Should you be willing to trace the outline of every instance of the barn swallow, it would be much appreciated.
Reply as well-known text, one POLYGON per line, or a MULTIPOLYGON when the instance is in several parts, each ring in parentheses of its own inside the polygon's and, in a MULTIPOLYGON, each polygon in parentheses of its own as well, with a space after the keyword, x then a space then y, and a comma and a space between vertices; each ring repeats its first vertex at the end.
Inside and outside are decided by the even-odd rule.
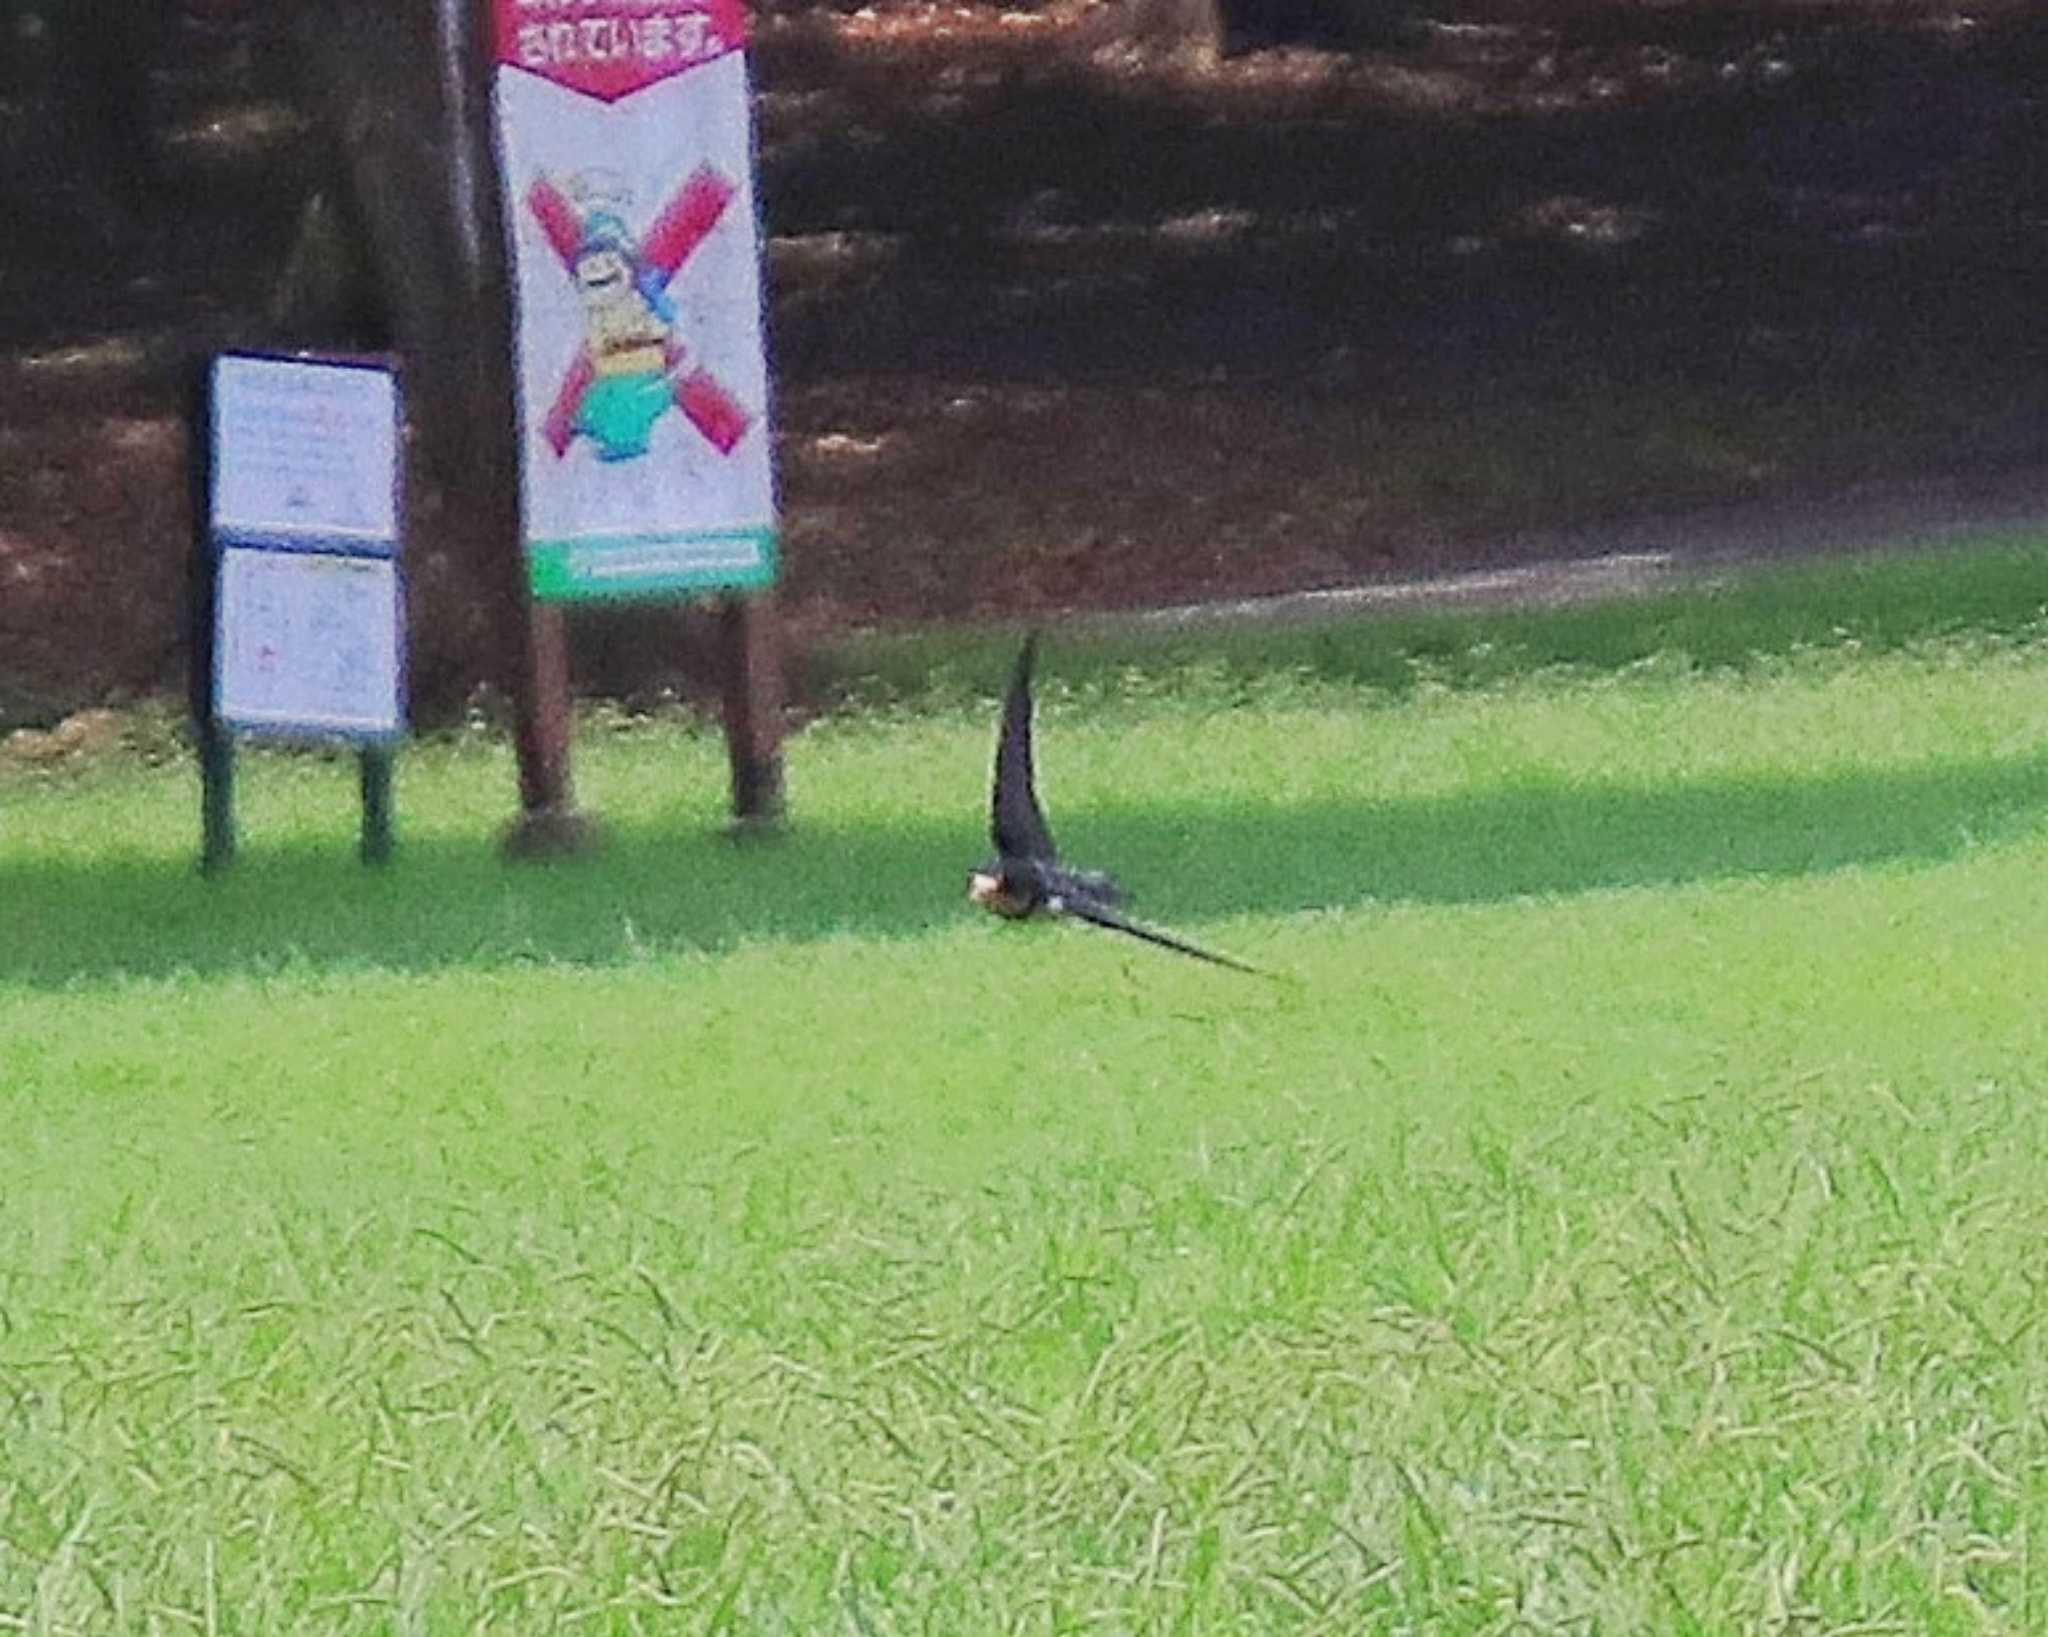
POLYGON ((1099 872, 1075 870, 1062 865, 1034 788, 1032 677, 1038 641, 1035 631, 1028 637, 1018 657, 1007 692, 995 758, 991 826, 996 858, 970 875, 968 898, 992 913, 1012 920, 1044 915, 1073 917, 1202 960, 1252 974, 1260 969, 1133 920, 1121 911, 1124 891, 1112 876, 1099 872))

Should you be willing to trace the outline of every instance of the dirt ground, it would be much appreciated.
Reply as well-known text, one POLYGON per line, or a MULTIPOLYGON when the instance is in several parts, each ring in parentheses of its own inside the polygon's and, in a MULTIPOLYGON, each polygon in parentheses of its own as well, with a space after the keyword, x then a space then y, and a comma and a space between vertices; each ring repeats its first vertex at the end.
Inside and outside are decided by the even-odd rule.
MULTIPOLYGON (((1159 54, 1106 43, 1095 8, 877 2, 767 14, 756 48, 789 627, 799 643, 856 624, 1131 608, 1515 565, 1633 514, 1740 505, 1824 517, 1833 497, 1906 481, 2009 489, 2044 452, 2042 310, 2048 23, 2029 8, 1912 3, 1743 5, 1465 0, 1408 14, 1386 38, 1355 49, 1159 54)), ((290 340, 265 315, 303 198, 324 173, 325 145, 248 41, 214 39, 165 71, 157 139, 165 183, 135 221, 109 225, 2 166, 12 230, 0 258, 0 732, 125 694, 182 687, 181 595, 189 530, 180 383, 209 348, 290 340)), ((689 672, 675 614, 578 616, 577 664, 585 685, 631 692, 689 672)), ((426 717, 454 709, 475 679, 471 656, 428 624, 414 678, 426 717)), ((0 105, 0 159, 25 113, 0 105)))

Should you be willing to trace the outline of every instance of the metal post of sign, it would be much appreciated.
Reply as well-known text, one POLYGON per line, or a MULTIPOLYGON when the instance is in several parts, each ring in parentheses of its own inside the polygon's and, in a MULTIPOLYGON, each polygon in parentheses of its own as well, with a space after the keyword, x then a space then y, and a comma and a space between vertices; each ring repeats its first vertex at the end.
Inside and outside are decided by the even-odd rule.
POLYGON ((210 720, 198 724, 197 731, 202 787, 202 845, 200 868, 203 874, 214 874, 231 864, 235 854, 234 789, 235 755, 231 736, 210 720))
POLYGON ((365 748, 359 755, 359 779, 362 807, 360 855, 365 864, 383 864, 389 862, 395 850, 393 787, 394 759, 387 748, 365 748))
POLYGON ((193 372, 188 402, 188 469, 190 514, 192 525, 187 594, 188 706, 201 777, 201 873, 212 874, 231 864, 236 846, 233 812, 234 751, 231 736, 223 730, 215 715, 216 605, 215 544, 212 525, 214 440, 211 434, 211 364, 193 372))

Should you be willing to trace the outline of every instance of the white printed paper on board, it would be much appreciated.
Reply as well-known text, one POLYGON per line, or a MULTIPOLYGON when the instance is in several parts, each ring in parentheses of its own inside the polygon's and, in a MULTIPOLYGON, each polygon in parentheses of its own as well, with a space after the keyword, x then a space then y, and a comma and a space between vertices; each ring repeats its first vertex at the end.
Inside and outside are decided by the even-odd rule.
POLYGON ((215 359, 212 389, 214 472, 212 527, 222 534, 307 536, 373 541, 396 540, 396 384, 389 370, 303 359, 227 354, 215 359))
POLYGON ((220 552, 215 714, 231 728, 376 738, 402 732, 399 582, 396 562, 390 557, 230 546, 220 552))

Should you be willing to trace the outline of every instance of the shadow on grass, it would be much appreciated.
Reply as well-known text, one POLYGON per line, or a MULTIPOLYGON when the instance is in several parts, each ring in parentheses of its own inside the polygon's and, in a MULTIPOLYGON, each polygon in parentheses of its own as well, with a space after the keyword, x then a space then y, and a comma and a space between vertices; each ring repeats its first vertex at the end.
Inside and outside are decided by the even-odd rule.
MULTIPOLYGON (((483 841, 414 840, 386 872, 363 871, 345 852, 254 847, 231 875, 210 883, 166 858, 0 866, 0 982, 48 989, 81 980, 359 967, 410 972, 533 961, 608 966, 652 954, 834 936, 911 936, 964 919, 964 871, 980 857, 974 823, 933 819, 891 825, 799 827, 780 845, 737 847, 712 833, 617 826, 599 857, 550 866, 504 865, 483 841)), ((1181 926, 1235 913, 1278 913, 1372 901, 1465 904, 1632 885, 1810 874, 1855 865, 1940 862, 1977 841, 2020 834, 2048 812, 2048 754, 2022 758, 1789 779, 1728 779, 1658 787, 1552 780, 1403 802, 1329 801, 1289 806, 1133 806, 1071 813, 1064 830, 1077 862, 1113 864, 1137 889, 1141 909, 1181 926)))

